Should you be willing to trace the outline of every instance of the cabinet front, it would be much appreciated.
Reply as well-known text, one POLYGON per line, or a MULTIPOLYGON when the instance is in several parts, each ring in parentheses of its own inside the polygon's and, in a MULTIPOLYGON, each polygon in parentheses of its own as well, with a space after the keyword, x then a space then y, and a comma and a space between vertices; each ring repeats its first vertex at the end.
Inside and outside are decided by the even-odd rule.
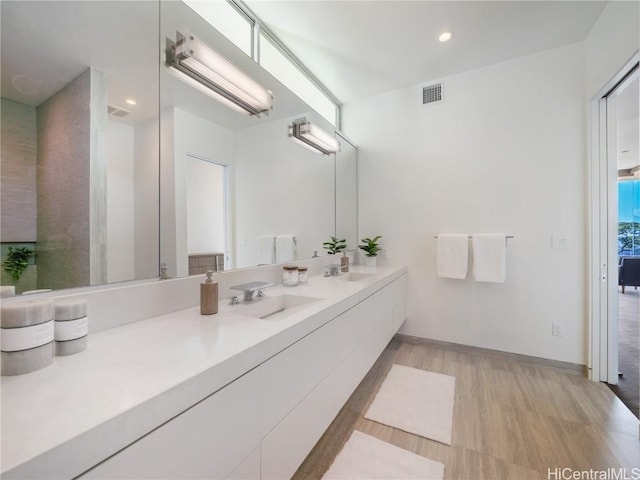
POLYGON ((259 369, 255 369, 166 423, 83 475, 82 479, 218 479, 228 477, 260 444, 260 392, 259 369))
POLYGON ((406 275, 403 275, 321 327, 306 336, 217 392, 203 400, 84 474, 81 479, 219 479, 228 478, 275 479, 288 478, 293 474, 360 382, 405 319, 406 275))

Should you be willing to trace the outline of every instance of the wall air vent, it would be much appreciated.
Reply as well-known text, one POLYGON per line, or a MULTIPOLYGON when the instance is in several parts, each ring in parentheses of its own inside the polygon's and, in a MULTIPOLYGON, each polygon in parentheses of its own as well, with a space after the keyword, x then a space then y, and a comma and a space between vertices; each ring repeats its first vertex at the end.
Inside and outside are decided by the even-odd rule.
POLYGON ((116 106, 112 105, 108 105, 108 114, 115 117, 125 117, 131 113, 131 112, 121 107, 116 106))
POLYGON ((442 83, 437 83, 422 87, 422 105, 424 105, 441 102, 443 101, 443 87, 442 83))

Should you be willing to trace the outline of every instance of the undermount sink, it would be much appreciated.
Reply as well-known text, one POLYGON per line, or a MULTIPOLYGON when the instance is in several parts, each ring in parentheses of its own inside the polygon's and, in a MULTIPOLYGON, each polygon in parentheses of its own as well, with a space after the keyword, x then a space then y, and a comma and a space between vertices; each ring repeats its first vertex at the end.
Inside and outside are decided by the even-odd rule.
POLYGON ((245 303, 232 307, 230 312, 262 319, 275 319, 285 317, 300 311, 310 304, 322 300, 318 298, 286 294, 280 294, 271 296, 268 295, 254 300, 250 303, 245 303))
POLYGON ((365 280, 371 278, 375 276, 375 274, 371 273, 349 272, 342 274, 335 278, 338 278, 345 281, 360 281, 365 280))

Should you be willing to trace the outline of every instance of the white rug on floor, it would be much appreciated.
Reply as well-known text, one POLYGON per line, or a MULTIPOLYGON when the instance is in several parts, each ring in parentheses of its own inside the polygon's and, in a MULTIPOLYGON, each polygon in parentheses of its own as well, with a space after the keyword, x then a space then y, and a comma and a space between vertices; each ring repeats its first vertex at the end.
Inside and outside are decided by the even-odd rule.
POLYGON ((451 446, 453 412, 455 388, 455 377, 394 364, 389 372, 367 412, 365 418, 446 444, 451 446))
POLYGON ((403 479, 442 480, 444 476, 444 465, 380 440, 371 436, 355 430, 323 477, 326 480, 351 479, 403 479))

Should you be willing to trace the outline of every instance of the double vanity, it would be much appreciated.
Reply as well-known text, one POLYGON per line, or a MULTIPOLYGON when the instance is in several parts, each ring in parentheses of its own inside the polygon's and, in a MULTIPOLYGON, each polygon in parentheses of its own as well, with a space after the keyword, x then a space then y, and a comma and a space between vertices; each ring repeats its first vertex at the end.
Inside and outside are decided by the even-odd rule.
MULTIPOLYGON (((6 159, 13 159, 16 175, 2 177, 2 186, 25 195, 15 197, 10 210, 3 202, 3 228, 10 223, 16 231, 2 243, 28 240, 38 262, 29 266, 16 292, 52 287, 37 298, 86 302, 88 315, 87 350, 57 358, 46 368, 19 376, 2 378, 1 478, 57 479, 82 478, 286 478, 296 469, 405 319, 405 269, 382 266, 324 279, 322 269, 336 258, 315 256, 328 234, 339 234, 352 249, 358 244, 357 147, 337 131, 341 151, 326 159, 292 142, 287 133, 293 121, 303 117, 333 132, 335 115, 317 112, 188 5, 202 2, 155 1, 137 2, 3 2, 2 11, 3 36, 20 44, 3 52, 2 126, 11 126, 12 141, 6 159), (273 93, 275 109, 261 118, 239 115, 171 73, 165 57, 167 42, 185 29, 273 93), (308 268, 308 283, 294 287, 273 286, 246 304, 232 287, 254 282, 281 284, 282 266, 260 256, 259 239, 265 236, 296 236, 294 264, 308 268), (203 270, 214 270, 220 299, 217 315, 201 316, 198 304, 203 270), (35 98, 10 85, 13 78, 43 78, 35 98), (72 44, 82 37, 82 52, 49 47, 72 44), (266 178, 279 178, 286 189, 276 192, 266 178), (24 70, 20 58, 30 58, 39 71, 24 70), (128 96, 137 106, 120 107, 128 96), (197 255, 193 252, 220 252, 224 255, 197 255), (235 295, 241 298, 236 306, 228 303, 235 295), (46 73, 43 64, 57 67, 46 73), (64 86, 58 79, 74 79, 64 86)), ((260 48, 264 62, 282 55, 263 30, 259 36, 249 27, 246 40, 260 48)), ((248 27, 247 18, 227 2, 210 2, 226 18, 225 10, 248 27)), ((2 303, 28 300, 20 295, 2 303)))
MULTIPOLYGON (((238 280, 252 280, 258 271, 267 282, 279 274, 277 266, 220 274, 221 298, 217 315, 202 316, 196 305, 90 333, 87 351, 67 357, 57 357, 52 366, 26 375, 2 378, 2 478, 249 478, 279 479, 291 477, 406 318, 406 267, 357 267, 336 277, 323 277, 315 267, 307 283, 296 287, 272 286, 250 302, 230 303, 230 286, 238 280)), ((166 303, 167 292, 183 290, 187 281, 198 289, 193 278, 144 285, 148 295, 166 303)), ((124 288, 101 297, 130 294, 124 288)))

